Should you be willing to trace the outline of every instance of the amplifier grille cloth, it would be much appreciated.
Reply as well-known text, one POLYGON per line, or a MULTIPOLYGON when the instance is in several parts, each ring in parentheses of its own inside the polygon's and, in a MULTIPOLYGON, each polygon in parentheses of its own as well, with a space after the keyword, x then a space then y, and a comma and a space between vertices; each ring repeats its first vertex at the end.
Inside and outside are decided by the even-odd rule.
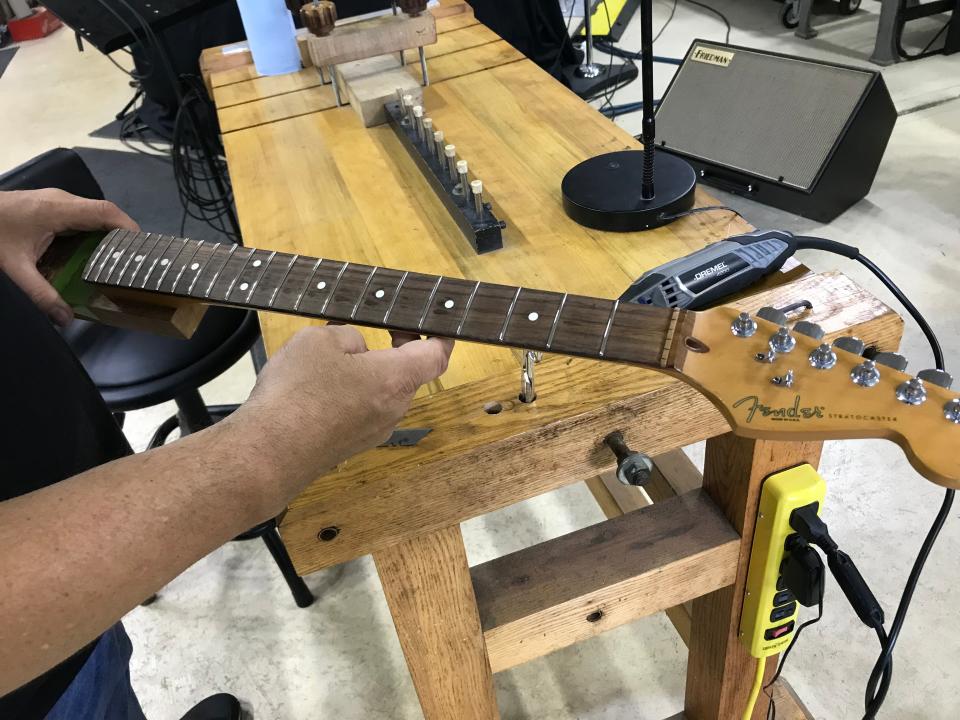
POLYGON ((665 140, 667 146, 708 161, 774 180, 783 177, 783 183, 803 189, 809 189, 868 85, 870 73, 697 42, 694 47, 712 48, 732 53, 734 57, 727 67, 689 60, 685 61, 656 114, 658 143, 665 140))

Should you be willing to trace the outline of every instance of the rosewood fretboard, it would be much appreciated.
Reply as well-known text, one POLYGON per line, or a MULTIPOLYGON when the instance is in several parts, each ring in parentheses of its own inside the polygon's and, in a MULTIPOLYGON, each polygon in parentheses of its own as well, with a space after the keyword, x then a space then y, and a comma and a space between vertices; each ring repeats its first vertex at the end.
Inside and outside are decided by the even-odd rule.
POLYGON ((616 301, 425 274, 148 233, 117 230, 106 236, 88 262, 82 278, 96 285, 193 299, 205 303, 280 312, 393 330, 592 358, 662 367, 666 366, 672 332, 682 312, 616 301))

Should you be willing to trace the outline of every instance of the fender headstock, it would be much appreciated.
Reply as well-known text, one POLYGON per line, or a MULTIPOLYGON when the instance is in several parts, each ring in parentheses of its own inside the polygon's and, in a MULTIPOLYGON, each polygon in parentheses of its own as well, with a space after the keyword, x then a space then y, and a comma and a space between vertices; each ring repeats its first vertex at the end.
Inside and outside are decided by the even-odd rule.
POLYGON ((716 403, 736 433, 749 437, 791 440, 885 438, 900 444, 913 466, 925 477, 943 486, 960 488, 960 455, 955 448, 960 439, 960 396, 949 389, 952 381, 948 374, 936 370, 907 375, 905 359, 891 353, 879 353, 870 360, 862 355, 864 345, 855 338, 824 339, 821 328, 813 323, 798 322, 791 327, 768 308, 754 315, 742 314, 733 308, 724 307, 687 315, 674 335, 674 367, 716 403))

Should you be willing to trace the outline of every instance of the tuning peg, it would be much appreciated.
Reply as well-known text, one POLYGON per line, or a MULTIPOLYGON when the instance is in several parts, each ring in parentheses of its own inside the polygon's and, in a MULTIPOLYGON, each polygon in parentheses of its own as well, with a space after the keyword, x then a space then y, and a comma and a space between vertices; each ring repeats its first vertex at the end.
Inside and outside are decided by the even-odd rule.
POLYGON ((876 366, 876 363, 872 360, 866 360, 851 370, 851 378, 856 385, 863 387, 874 387, 880 381, 880 373, 876 366))
POLYGON ((878 352, 873 355, 872 360, 878 364, 886 366, 896 370, 903 373, 907 369, 908 362, 906 358, 899 354, 890 352, 878 352))
POLYGON ((738 337, 748 338, 751 337, 756 333, 758 325, 750 316, 749 313, 741 312, 737 318, 733 322, 731 328, 734 335, 738 337))
POLYGON ((824 337, 825 333, 820 325, 807 321, 798 321, 793 328, 794 332, 814 339, 815 340, 820 341, 824 337))
POLYGON ((793 350, 796 345, 796 339, 790 333, 787 327, 781 326, 775 334, 771 336, 769 343, 770 349, 779 354, 788 353, 793 350))
POLYGON ((896 395, 897 399, 906 404, 913 405, 920 405, 926 401, 927 397, 927 391, 922 380, 918 378, 911 378, 897 386, 896 395))
POLYGON ((865 346, 864 342, 858 338, 853 336, 845 336, 836 339, 833 344, 834 347, 859 356, 863 353, 865 346))
POLYGON ((916 374, 918 378, 926 382, 948 389, 952 388, 953 380, 951 375, 945 371, 937 369, 925 369, 916 374))
POLYGON ((766 320, 780 326, 786 326, 788 319, 786 313, 774 307, 767 306, 762 308, 757 312, 757 316, 762 319, 766 320))
POLYGON ((944 409, 944 416, 949 421, 956 424, 960 424, 960 399, 954 399, 945 404, 944 409))
POLYGON ((820 370, 828 370, 833 368, 837 362, 837 356, 829 344, 825 343, 820 345, 809 354, 809 364, 813 367, 820 370))

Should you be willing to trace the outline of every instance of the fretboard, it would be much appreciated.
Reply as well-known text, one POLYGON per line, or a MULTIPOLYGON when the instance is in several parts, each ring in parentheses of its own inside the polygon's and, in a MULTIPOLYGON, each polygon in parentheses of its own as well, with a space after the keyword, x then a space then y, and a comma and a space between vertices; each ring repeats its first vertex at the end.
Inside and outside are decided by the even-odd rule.
POLYGON ((292 314, 359 325, 583 357, 662 367, 666 366, 672 330, 679 320, 679 311, 602 299, 393 269, 156 234, 116 230, 107 235, 86 264, 83 279, 96 285, 192 299, 205 303, 292 314))

